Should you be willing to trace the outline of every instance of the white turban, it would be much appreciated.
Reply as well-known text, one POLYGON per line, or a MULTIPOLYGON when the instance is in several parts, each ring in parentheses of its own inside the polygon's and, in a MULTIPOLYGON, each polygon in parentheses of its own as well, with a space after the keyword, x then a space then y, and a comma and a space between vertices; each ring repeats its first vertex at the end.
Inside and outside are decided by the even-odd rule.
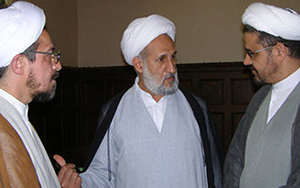
POLYGON ((45 15, 42 9, 30 3, 22 1, 17 1, 9 7, 4 9, 0 9, 0 67, 8 66, 11 62, 14 56, 18 54, 23 52, 37 40, 41 34, 43 30, 45 23, 45 15))
POLYGON ((124 58, 129 65, 132 65, 132 61, 134 57, 138 56, 141 51, 153 40, 157 37, 162 34, 168 34, 173 41, 175 40, 175 26, 173 22, 166 18, 162 16, 158 15, 149 15, 151 16, 135 19, 133 22, 132 21, 124 32, 123 37, 121 43, 121 47, 124 57, 124 58))
POLYGON ((261 3, 253 3, 247 7, 242 17, 242 21, 245 25, 249 25, 259 31, 262 31, 277 37, 280 37, 287 40, 291 40, 300 41, 300 15, 291 9, 283 8, 276 7, 272 5, 268 5, 261 3))

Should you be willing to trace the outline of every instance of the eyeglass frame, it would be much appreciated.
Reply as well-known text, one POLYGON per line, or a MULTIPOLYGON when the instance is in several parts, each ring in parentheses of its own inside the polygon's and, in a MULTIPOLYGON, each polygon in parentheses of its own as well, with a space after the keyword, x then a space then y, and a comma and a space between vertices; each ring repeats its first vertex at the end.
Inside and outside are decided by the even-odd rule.
POLYGON ((271 48, 275 46, 276 45, 272 45, 267 47, 266 47, 253 52, 251 50, 247 50, 246 48, 246 54, 252 59, 254 55, 258 53, 271 48))
POLYGON ((34 53, 41 54, 50 55, 52 59, 53 58, 55 61, 55 56, 57 56, 57 61, 53 63, 56 64, 60 61, 61 53, 59 49, 58 52, 48 52, 34 51, 29 51, 25 53, 34 53))

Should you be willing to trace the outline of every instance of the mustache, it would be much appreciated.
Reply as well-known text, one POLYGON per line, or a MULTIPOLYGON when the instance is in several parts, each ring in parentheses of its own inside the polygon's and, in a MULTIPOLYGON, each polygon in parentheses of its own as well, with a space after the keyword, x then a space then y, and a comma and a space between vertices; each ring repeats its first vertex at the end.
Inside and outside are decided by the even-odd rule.
POLYGON ((251 65, 249 65, 248 68, 250 70, 255 70, 255 68, 251 65))
POLYGON ((248 69, 252 71, 253 69, 256 73, 257 71, 257 69, 251 65, 250 66, 249 64, 248 69))
POLYGON ((168 79, 172 77, 175 78, 175 74, 173 73, 169 73, 169 74, 165 76, 164 80, 168 79))

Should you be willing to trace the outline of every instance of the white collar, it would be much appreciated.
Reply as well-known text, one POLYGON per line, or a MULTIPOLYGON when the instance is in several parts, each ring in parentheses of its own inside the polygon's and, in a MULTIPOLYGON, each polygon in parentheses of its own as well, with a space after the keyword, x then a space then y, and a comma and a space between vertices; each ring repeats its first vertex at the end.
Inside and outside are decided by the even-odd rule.
POLYGON ((290 88, 295 88, 298 83, 300 79, 300 68, 298 68, 295 72, 283 80, 275 84, 273 84, 273 88, 274 92, 278 92, 289 89, 290 88))
POLYGON ((26 105, 21 102, 14 97, 12 95, 0 88, 0 96, 7 100, 8 102, 12 104, 22 116, 24 118, 28 119, 28 109, 29 107, 27 103, 26 105))
POLYGON ((166 102, 168 95, 163 96, 157 103, 153 98, 150 93, 146 92, 140 88, 139 83, 138 85, 139 79, 140 78, 136 77, 135 82, 135 87, 138 94, 142 99, 145 102, 146 106, 152 106, 157 104, 166 102))

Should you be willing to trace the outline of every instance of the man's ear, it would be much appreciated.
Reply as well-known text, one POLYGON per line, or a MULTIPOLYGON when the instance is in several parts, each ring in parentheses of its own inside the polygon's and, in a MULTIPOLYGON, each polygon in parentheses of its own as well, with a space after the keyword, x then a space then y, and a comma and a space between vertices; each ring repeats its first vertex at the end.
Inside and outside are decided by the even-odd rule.
POLYGON ((138 73, 142 73, 143 71, 143 61, 139 58, 137 56, 133 58, 132 62, 135 69, 138 73))
POLYGON ((289 52, 289 51, 287 47, 282 43, 278 42, 280 43, 278 43, 274 46, 276 54, 279 59, 279 60, 283 61, 287 56, 288 58, 289 52))
POLYGON ((25 63, 27 62, 24 62, 28 59, 23 56, 24 55, 19 54, 15 56, 14 57, 10 65, 12 70, 15 74, 20 75, 24 74, 25 63))

